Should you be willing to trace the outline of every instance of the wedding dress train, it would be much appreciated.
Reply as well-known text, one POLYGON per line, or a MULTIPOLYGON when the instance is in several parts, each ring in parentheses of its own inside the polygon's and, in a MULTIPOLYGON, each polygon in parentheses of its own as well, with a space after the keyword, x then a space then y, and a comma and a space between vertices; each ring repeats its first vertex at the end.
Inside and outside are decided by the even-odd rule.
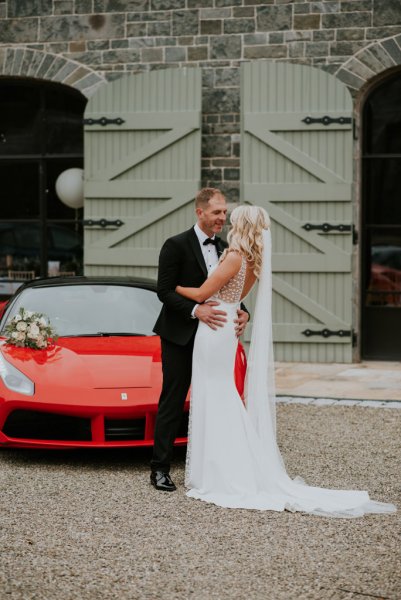
POLYGON ((270 231, 264 231, 265 247, 255 312, 246 383, 246 408, 236 389, 233 372, 237 344, 234 322, 245 277, 246 263, 244 258, 240 271, 215 297, 220 303, 219 308, 227 312, 227 323, 215 331, 200 321, 196 336, 193 355, 192 389, 186 475, 187 496, 225 507, 281 511, 299 511, 333 517, 358 517, 368 513, 390 513, 396 510, 395 505, 372 501, 366 491, 334 490, 308 486, 299 477, 293 480, 288 476, 276 442, 275 421, 275 405, 271 326, 271 298, 270 231))

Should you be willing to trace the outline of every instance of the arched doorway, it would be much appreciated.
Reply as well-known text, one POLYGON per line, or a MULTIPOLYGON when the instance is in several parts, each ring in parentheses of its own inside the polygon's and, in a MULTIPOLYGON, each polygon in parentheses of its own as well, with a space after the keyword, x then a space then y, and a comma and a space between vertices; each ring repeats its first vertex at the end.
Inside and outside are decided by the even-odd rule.
POLYGON ((62 84, 28 79, 0 77, 0 170, 1 192, 0 215, 0 278, 7 279, 11 272, 17 281, 30 274, 46 276, 49 270, 82 273, 82 211, 69 208, 58 199, 55 190, 57 176, 69 167, 83 167, 83 114, 87 99, 78 91, 62 84))
POLYGON ((401 72, 397 72, 382 83, 371 92, 365 101, 363 109, 362 208, 362 297, 361 350, 362 358, 382 360, 401 360, 400 334, 401 330, 401 111, 401 72))

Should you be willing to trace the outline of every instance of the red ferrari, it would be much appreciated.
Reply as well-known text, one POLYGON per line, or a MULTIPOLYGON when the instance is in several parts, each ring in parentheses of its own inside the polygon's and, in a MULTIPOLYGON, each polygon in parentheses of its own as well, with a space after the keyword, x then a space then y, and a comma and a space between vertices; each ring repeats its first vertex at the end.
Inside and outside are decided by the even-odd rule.
MULTIPOLYGON (((36 279, 22 286, 4 307, 0 323, 0 428, 0 446, 34 448, 113 447, 152 446, 155 419, 162 380, 160 342, 152 330, 161 306, 154 281, 137 278, 86 277, 36 279), (5 325, 22 309, 46 314, 59 337, 54 345, 44 350, 13 346, 5 343, 5 325)), ((245 368, 245 355, 241 345, 236 360, 235 374, 238 390, 242 393, 245 368)), ((179 433, 175 443, 179 445, 187 443, 188 399, 179 433)))

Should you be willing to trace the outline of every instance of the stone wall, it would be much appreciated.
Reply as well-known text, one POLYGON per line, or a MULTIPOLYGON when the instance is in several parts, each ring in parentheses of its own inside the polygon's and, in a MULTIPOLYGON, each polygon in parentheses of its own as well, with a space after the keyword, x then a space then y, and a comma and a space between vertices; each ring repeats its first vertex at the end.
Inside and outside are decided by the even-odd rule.
MULTIPOLYGON (((401 63, 401 2, 397 0, 327 0, 319 1, 291 0, 121 0, 0 0, 0 52, 0 72, 7 72, 8 53, 26 49, 21 56, 21 65, 27 60, 27 49, 36 57, 48 53, 81 65, 82 73, 74 70, 76 87, 86 89, 79 77, 85 78, 88 90, 99 80, 115 78, 122 72, 137 72, 150 69, 196 65, 203 68, 203 156, 202 171, 203 183, 223 187, 231 201, 237 201, 239 190, 239 67, 241 61, 261 59, 292 61, 316 66, 337 75, 353 90, 357 90, 378 73, 401 63)), ((41 78, 50 78, 49 73, 53 66, 50 60, 48 73, 42 64, 41 78)), ((25 74, 21 66, 19 74, 25 74)))

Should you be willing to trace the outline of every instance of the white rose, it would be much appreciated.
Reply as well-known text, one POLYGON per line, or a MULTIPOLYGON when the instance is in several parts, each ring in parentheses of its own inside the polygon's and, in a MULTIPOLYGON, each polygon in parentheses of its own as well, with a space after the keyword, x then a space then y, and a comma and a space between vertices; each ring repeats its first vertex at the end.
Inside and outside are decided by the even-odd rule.
POLYGON ((39 328, 36 324, 32 323, 28 328, 27 333, 28 337, 32 339, 36 339, 38 336, 40 332, 39 328))
POLYGON ((22 320, 22 318, 20 314, 18 314, 14 316, 12 320, 13 322, 17 322, 22 320))
POLYGON ((21 321, 18 322, 16 326, 17 331, 25 331, 27 328, 27 324, 26 322, 21 320, 21 321))
POLYGON ((45 348, 47 347, 47 343, 45 339, 41 336, 38 336, 37 342, 37 346, 40 348, 45 348))
POLYGON ((21 331, 17 333, 17 335, 16 339, 19 341, 25 341, 26 337, 26 334, 23 332, 21 331))
POLYGON ((39 317, 41 318, 37 321, 39 325, 40 326, 45 327, 47 326, 47 322, 45 318, 43 317, 39 317))
POLYGON ((32 317, 34 313, 33 312, 28 310, 24 310, 23 316, 24 320, 26 320, 32 317))
POLYGON ((11 333, 11 336, 13 339, 17 339, 19 335, 19 332, 15 331, 11 333))

